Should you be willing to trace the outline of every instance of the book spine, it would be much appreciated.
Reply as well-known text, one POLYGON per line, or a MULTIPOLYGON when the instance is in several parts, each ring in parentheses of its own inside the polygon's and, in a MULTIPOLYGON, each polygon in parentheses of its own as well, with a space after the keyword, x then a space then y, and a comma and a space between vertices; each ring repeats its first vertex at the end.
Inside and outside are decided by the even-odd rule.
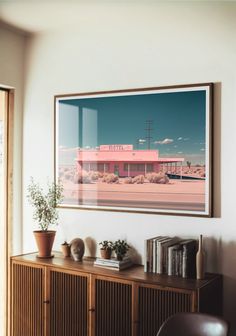
POLYGON ((126 263, 130 262, 130 259, 127 259, 120 261, 115 262, 111 260, 110 262, 109 259, 104 259, 100 260, 101 259, 95 261, 95 263, 96 263, 108 265, 122 265, 126 263))
POLYGON ((150 272, 150 239, 148 239, 147 244, 147 272, 150 272))
POLYGON ((144 242, 144 272, 148 272, 148 261, 147 263, 148 257, 148 251, 147 253, 148 245, 148 240, 147 238, 144 242))
POLYGON ((101 258, 96 258, 96 261, 100 261, 102 262, 109 263, 118 264, 126 262, 126 261, 130 260, 130 257, 126 256, 121 260, 118 260, 113 258, 109 259, 101 258))
POLYGON ((115 263, 103 260, 97 260, 93 263, 96 265, 104 265, 116 267, 121 267, 119 266, 125 265, 131 262, 130 258, 129 260, 127 260, 123 262, 122 261, 118 263, 115 263))
POLYGON ((156 273, 156 256, 157 258, 156 249, 156 239, 153 239, 152 241, 153 257, 153 265, 152 272, 155 273, 156 273))
POLYGON ((161 256, 160 247, 160 242, 157 242, 157 257, 156 255, 157 261, 157 266, 156 273, 159 274, 160 274, 160 270, 161 258, 160 260, 161 256))
POLYGON ((178 275, 179 276, 181 277, 182 275, 182 264, 183 266, 182 262, 183 258, 182 260, 183 252, 181 248, 178 252, 178 258, 179 262, 178 275))
POLYGON ((149 260, 149 272, 151 272, 152 274, 153 270, 153 246, 152 239, 150 239, 149 242, 149 251, 150 249, 149 255, 150 259, 149 260))
POLYGON ((183 247, 182 262, 182 276, 183 278, 187 278, 188 277, 187 266, 187 249, 185 244, 183 247))
POLYGON ((167 274, 170 276, 174 275, 173 274, 173 250, 170 246, 170 248, 168 248, 168 267, 167 274))

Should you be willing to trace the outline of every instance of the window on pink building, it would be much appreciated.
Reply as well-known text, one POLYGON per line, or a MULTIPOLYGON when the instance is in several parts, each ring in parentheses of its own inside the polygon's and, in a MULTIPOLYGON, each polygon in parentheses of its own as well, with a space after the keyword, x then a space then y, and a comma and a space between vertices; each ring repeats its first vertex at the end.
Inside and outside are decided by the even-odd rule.
MULTIPOLYGON (((131 164, 125 163, 124 166, 124 171, 129 171, 127 170, 131 171, 140 172, 145 172, 145 164, 131 164)), ((153 164, 146 164, 146 172, 152 172, 153 170, 153 164)))
POLYGON ((105 163, 83 163, 83 170, 87 171, 91 171, 108 172, 109 170, 109 164, 105 163))

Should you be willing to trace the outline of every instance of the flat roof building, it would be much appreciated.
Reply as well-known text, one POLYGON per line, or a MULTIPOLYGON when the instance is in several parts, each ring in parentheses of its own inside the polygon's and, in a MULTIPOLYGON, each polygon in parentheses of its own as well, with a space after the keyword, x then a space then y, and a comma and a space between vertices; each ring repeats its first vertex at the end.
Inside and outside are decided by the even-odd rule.
POLYGON ((139 175, 145 175, 152 172, 166 171, 170 168, 172 172, 176 172, 177 166, 180 162, 181 166, 185 158, 163 158, 159 157, 159 150, 145 150, 133 149, 133 145, 129 144, 113 144, 109 145, 101 145, 95 149, 79 149, 77 159, 76 158, 78 170, 93 171, 98 171, 104 173, 113 173, 121 177, 133 177, 139 175))

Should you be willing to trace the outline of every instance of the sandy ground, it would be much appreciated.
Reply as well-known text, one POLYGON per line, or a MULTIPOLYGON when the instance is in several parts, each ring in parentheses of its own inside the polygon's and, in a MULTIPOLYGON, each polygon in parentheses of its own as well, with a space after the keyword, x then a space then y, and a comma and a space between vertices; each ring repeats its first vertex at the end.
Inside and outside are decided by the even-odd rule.
POLYGON ((87 184, 75 184, 70 181, 64 181, 64 204, 76 205, 80 204, 87 205, 93 205, 117 207, 129 207, 163 209, 171 209, 182 210, 201 211, 205 210, 205 180, 170 180, 170 184, 155 184, 151 183, 137 184, 123 184, 122 178, 120 184, 109 184, 99 181, 95 183, 87 184))

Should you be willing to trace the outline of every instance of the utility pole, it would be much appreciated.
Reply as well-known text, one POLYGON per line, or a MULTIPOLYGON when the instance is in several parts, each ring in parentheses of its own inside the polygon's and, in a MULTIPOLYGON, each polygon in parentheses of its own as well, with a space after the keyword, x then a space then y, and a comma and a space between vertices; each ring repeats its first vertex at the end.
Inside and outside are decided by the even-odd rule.
POLYGON ((151 144, 151 140, 154 138, 150 135, 153 133, 151 133, 153 130, 152 125, 153 127, 153 120, 146 120, 145 123, 146 125, 145 129, 146 133, 146 137, 145 138, 147 141, 147 149, 150 150, 151 144))

